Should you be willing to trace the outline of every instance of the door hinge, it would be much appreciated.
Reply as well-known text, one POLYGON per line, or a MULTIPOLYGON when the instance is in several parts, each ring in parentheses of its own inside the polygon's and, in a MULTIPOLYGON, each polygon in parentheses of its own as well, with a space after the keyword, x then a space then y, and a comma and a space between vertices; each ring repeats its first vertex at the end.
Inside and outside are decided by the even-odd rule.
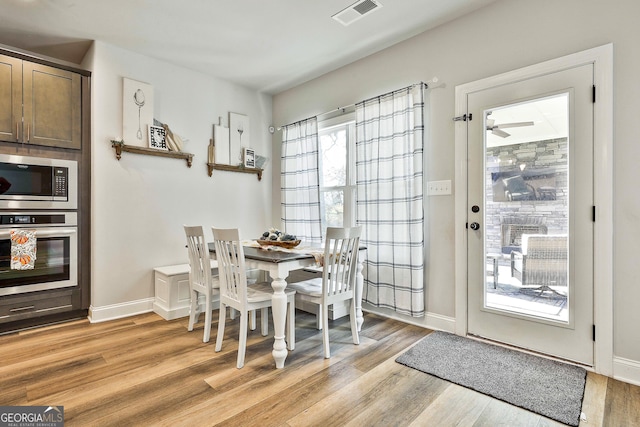
POLYGON ((458 116, 453 118, 453 121, 471 121, 472 119, 472 113, 467 114, 463 114, 462 116, 458 116))
POLYGON ((593 325, 592 326, 592 339, 595 343, 596 339, 596 328, 595 324, 593 325))
POLYGON ((592 206, 592 222, 595 222, 596 220, 596 207, 594 206, 592 206))
POLYGON ((594 84, 592 87, 592 102, 595 103, 596 101, 596 87, 594 84))

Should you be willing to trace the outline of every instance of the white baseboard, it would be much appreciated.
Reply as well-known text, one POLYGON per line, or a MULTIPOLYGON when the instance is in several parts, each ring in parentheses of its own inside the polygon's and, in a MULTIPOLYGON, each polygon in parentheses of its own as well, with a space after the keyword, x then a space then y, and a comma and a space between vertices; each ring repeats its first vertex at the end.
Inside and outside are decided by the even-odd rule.
POLYGON ((427 327, 430 329, 439 330, 451 333, 455 333, 455 318, 450 317, 432 313, 427 313, 427 327))
MULTIPOLYGON (((190 313, 190 305, 181 305, 172 308, 168 307, 156 298, 153 304, 153 311, 162 317, 166 320, 174 320, 179 318, 188 317, 190 313)), ((219 297, 214 296, 212 300, 212 310, 219 310, 219 297)), ((204 314, 205 298, 202 294, 199 299, 200 312, 204 314)))
POLYGON ((613 364, 613 378, 624 382, 640 386, 640 362, 638 361, 623 358, 619 357, 614 357, 613 364))
POLYGON ((432 313, 428 313, 422 318, 414 318, 397 314, 397 313, 391 310, 377 308, 369 306, 365 307, 363 305, 363 311, 372 313, 406 323, 425 328, 453 333, 455 333, 455 318, 432 313))
POLYGON ((88 318, 91 323, 97 323, 136 315, 153 311, 153 305, 155 298, 149 298, 140 300, 117 304, 100 307, 90 306, 88 318))
POLYGON ((153 305, 153 311, 162 317, 166 320, 173 320, 175 319, 189 316, 190 307, 181 307, 173 309, 169 309, 161 304, 156 300, 153 305))

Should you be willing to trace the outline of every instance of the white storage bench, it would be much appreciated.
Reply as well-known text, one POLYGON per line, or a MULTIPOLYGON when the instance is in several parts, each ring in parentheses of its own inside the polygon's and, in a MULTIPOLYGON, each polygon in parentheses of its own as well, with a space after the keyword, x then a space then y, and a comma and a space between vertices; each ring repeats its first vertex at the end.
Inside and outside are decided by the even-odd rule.
MULTIPOLYGON (((154 268, 154 275, 155 297, 153 307, 153 311, 165 319, 170 320, 189 316, 190 300, 189 275, 190 268, 188 263, 154 268)), ((214 282, 218 280, 217 262, 212 259, 211 264, 213 277, 214 282)), ((204 297, 201 302, 202 310, 204 307, 204 297)))

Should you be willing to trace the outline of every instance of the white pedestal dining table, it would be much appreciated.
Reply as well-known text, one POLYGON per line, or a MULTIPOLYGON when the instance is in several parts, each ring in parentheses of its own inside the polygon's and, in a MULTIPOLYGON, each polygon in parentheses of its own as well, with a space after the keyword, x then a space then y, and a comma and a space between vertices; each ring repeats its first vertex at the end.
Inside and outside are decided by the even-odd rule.
MULTIPOLYGON (((313 253, 304 253, 302 249, 295 252, 288 252, 277 250, 272 250, 250 246, 244 246, 245 264, 247 268, 267 271, 270 276, 273 290, 272 303, 272 309, 274 329, 274 342, 272 354, 277 368, 283 368, 288 352, 285 341, 285 326, 287 299, 284 291, 287 285, 286 279, 291 271, 317 265, 313 253)), ((367 249, 360 246, 356 279, 355 299, 356 309, 356 325, 359 332, 363 323, 363 314, 361 304, 363 285, 364 280, 362 275, 364 255, 367 249)), ((208 243, 211 258, 215 259, 215 248, 213 243, 208 243)))

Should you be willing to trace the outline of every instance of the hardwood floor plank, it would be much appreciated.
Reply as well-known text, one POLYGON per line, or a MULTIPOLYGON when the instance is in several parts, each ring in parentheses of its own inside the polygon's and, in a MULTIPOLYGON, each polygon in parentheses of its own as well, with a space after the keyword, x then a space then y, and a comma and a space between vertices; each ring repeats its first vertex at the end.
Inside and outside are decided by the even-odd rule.
POLYGON ((589 371, 587 375, 585 388, 585 392, 583 400, 583 411, 586 416, 586 422, 581 421, 580 426, 583 427, 587 427, 593 425, 602 425, 604 417, 605 403, 607 388, 608 378, 604 376, 589 371))
POLYGON ((80 355, 44 363, 35 369, 26 369, 22 371, 18 381, 24 382, 27 390, 27 397, 30 401, 47 396, 54 390, 59 390, 72 388, 76 382, 76 378, 83 378, 83 381, 87 381, 93 374, 96 369, 103 369, 107 367, 105 360, 99 354, 90 354, 85 357, 80 355))
POLYGON ((27 401, 27 394, 26 387, 18 385, 9 384, 4 380, 0 389, 0 402, 2 402, 2 405, 13 406, 18 406, 22 404, 27 401))
MULTIPOLYGON (((48 374, 35 379, 27 388, 29 400, 37 400, 44 396, 71 390, 100 382, 107 383, 120 376, 128 376, 133 372, 161 364, 166 357, 171 356, 161 340, 152 344, 141 344, 142 348, 135 352, 129 351, 115 362, 104 356, 105 352, 98 348, 92 347, 90 355, 94 358, 94 366, 82 369, 62 370, 55 370, 48 374)), ((194 341, 186 337, 175 338, 172 352, 176 352, 172 359, 178 359, 181 354, 194 349, 194 341)), ((66 362, 51 363, 51 356, 44 358, 38 358, 34 360, 40 366, 55 366, 59 363, 66 362)), ((58 353, 59 360, 74 360, 76 355, 71 350, 58 353)), ((202 349, 203 358, 208 357, 209 350, 202 349)), ((135 347, 136 343, 132 342, 126 345, 129 349, 135 347)), ((112 350, 106 347, 106 353, 112 350)))
POLYGON ((211 359, 212 352, 207 348, 198 348, 189 352, 170 357, 160 363, 128 369, 119 368, 114 375, 105 375, 101 372, 96 376, 100 379, 95 380, 91 378, 70 389, 54 390, 46 396, 31 400, 29 404, 36 404, 48 405, 47 400, 56 404, 61 401, 66 406, 74 406, 88 401, 99 406, 102 400, 107 398, 112 394, 180 370, 187 366, 201 363, 211 359))
POLYGON ((408 425, 411 427, 434 426, 473 426, 487 406, 490 402, 491 398, 485 395, 452 383, 447 383, 448 387, 420 414, 408 425))
POLYGON ((363 324, 360 334, 361 335, 367 336, 375 340, 380 340, 408 326, 407 324, 400 322, 389 323, 384 317, 375 316, 363 324))
POLYGON ((198 369, 186 368, 150 380, 106 395, 99 406, 89 402, 75 406, 69 411, 65 410, 66 422, 78 425, 137 425, 142 418, 147 425, 159 422, 173 413, 176 407, 202 402, 214 397, 216 392, 202 381, 202 373, 198 369))
MULTIPOLYGON (((275 364, 271 352, 273 345, 272 338, 265 347, 261 356, 245 361, 245 365, 242 369, 238 370, 235 364, 235 360, 212 373, 212 374, 204 380, 213 387, 220 391, 225 391, 236 387, 248 381, 255 380, 256 376, 261 375, 267 375, 275 369, 275 364)), ((296 366, 304 364, 311 360, 324 361, 322 350, 322 344, 321 337, 315 337, 303 341, 296 344, 296 350, 289 352, 286 361, 286 366, 296 366)), ((333 360, 334 364, 346 356, 344 355, 333 360)), ((366 346, 368 342, 361 342, 361 345, 366 346)), ((354 347, 353 343, 349 343, 350 347, 354 347)), ((357 347, 351 350, 357 352, 357 347)), ((326 362, 327 367, 331 362, 326 362)), ((345 346, 344 344, 339 347, 345 346)))
POLYGON ((605 405, 604 418, 603 426, 607 427, 632 426, 640 426, 640 387, 609 378, 608 380, 607 393, 605 405))
POLYGON ((274 394, 263 394, 263 399, 241 412, 217 424, 221 426, 242 427, 273 425, 284 425, 285 420, 312 404, 355 381, 360 377, 361 373, 348 364, 339 362, 305 377, 301 372, 294 381, 290 382, 290 386, 274 394))
POLYGON ((0 336, 0 358, 3 367, 15 363, 41 356, 72 348, 78 345, 87 346, 93 341, 98 341, 115 336, 122 331, 129 330, 137 326, 130 320, 128 321, 114 321, 113 325, 105 323, 97 324, 90 324, 87 320, 83 324, 75 323, 68 330, 63 328, 56 330, 49 329, 39 333, 35 331, 26 335, 16 334, 9 336, 0 336))
MULTIPOLYGON (((261 368, 261 374, 231 389, 225 388, 216 383, 216 389, 226 389, 212 400, 196 407, 181 411, 172 418, 166 420, 168 426, 185 418, 194 419, 195 423, 205 422, 213 413, 219 423, 239 414, 255 405, 261 408, 266 405, 265 400, 275 397, 280 401, 280 396, 297 396, 290 392, 289 388, 301 382, 313 383, 313 375, 319 373, 326 375, 324 371, 339 363, 342 359, 357 351, 360 346, 352 345, 344 346, 341 352, 337 353, 330 359, 319 357, 314 353, 301 353, 305 346, 301 343, 296 345, 296 350, 289 355, 296 355, 287 359, 285 369, 261 368), (233 405, 224 404, 233 401, 233 405)), ((357 373, 350 365, 338 368, 352 370, 357 373)), ((243 425, 243 421, 237 424, 233 421, 228 425, 243 425)), ((229 369, 237 371, 235 364, 229 369)), ((318 344, 312 343, 312 347, 316 348, 318 344)), ((210 377, 207 381, 213 381, 210 377)))
MULTIPOLYGON (((390 333, 385 336, 377 335, 381 337, 379 340, 380 345, 363 352, 358 358, 353 358, 351 361, 357 368, 365 372, 371 369, 389 358, 396 358, 408 348, 427 335, 432 332, 431 330, 411 325, 403 324, 402 328, 389 328, 390 333)), ((362 336, 368 336, 365 331, 362 336)))
POLYGON ((287 425, 292 427, 314 425, 318 426, 335 425, 345 426, 350 425, 358 426, 389 425, 407 425, 407 419, 414 419, 448 384, 438 379, 398 364, 392 358, 388 360, 362 375, 357 382, 353 382, 316 403, 287 421, 287 425), (408 395, 421 398, 415 399, 407 399, 408 395), (402 406, 402 410, 398 411, 397 406, 402 406), (387 419, 389 415, 394 419, 387 419), (313 420, 310 425, 309 420, 313 420))
MULTIPOLYGON (((473 424, 474 427, 499 427, 497 426, 511 427, 515 426, 522 427, 537 427, 542 417, 539 415, 496 399, 490 399, 489 403, 484 409, 478 418, 473 424)), ((563 426, 563 424, 556 423, 556 426, 563 426)))
POLYGON ((428 376, 421 372, 399 366, 391 370, 399 372, 383 382, 379 383, 377 387, 365 396, 365 401, 360 405, 361 411, 355 413, 351 420, 344 425, 352 427, 366 425, 373 426, 408 425, 441 393, 450 385, 434 377, 428 376))

